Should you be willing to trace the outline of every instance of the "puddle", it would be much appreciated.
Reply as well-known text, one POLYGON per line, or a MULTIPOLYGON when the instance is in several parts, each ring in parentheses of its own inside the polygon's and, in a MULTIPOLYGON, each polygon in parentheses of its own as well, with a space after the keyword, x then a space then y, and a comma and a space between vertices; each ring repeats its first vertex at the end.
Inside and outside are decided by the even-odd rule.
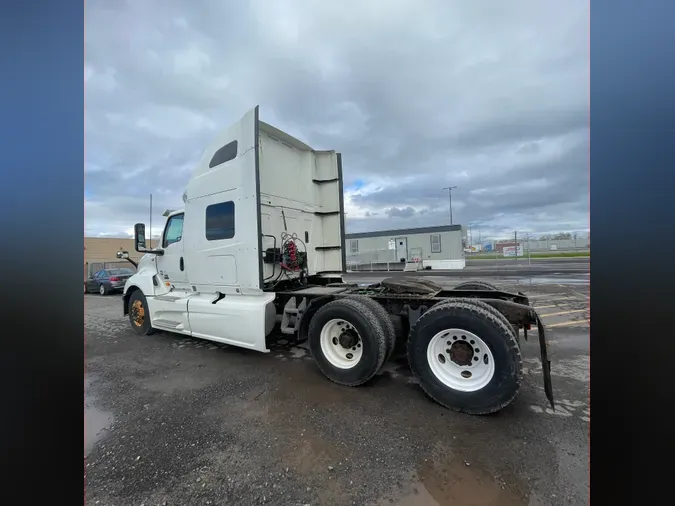
POLYGON ((113 421, 112 413, 98 409, 93 405, 95 398, 90 388, 91 380, 87 379, 85 382, 85 396, 84 419, 84 456, 86 457, 91 451, 96 443, 105 435, 106 431, 113 421))
MULTIPOLYGON (((400 497, 394 499, 393 504, 403 506, 522 506, 528 504, 528 494, 523 492, 483 471, 461 461, 447 464, 429 461, 420 466, 417 473, 404 488, 400 497)), ((388 499, 381 504, 392 504, 388 499)))
POLYGON ((84 452, 85 458, 93 448, 96 442, 101 439, 112 422, 112 414, 108 412, 102 411, 92 406, 85 406, 84 433, 84 444, 85 442, 84 452))

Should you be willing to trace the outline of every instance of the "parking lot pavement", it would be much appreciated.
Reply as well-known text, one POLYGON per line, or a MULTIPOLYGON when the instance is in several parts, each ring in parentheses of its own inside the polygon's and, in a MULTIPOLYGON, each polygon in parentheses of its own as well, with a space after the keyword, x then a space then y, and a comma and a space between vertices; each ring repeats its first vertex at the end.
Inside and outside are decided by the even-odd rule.
POLYGON ((490 280, 502 288, 527 292, 548 328, 556 409, 549 408, 544 394, 536 334, 523 344, 525 379, 515 402, 496 415, 476 417, 448 411, 425 398, 399 352, 368 385, 353 389, 331 383, 318 372, 306 347, 277 343, 268 355, 166 333, 140 337, 132 332, 121 310, 121 296, 85 295, 85 434, 86 503, 104 505, 210 504, 339 505, 444 505, 448 504, 509 505, 588 504, 589 353, 587 284, 572 280, 516 280, 509 278, 490 280))

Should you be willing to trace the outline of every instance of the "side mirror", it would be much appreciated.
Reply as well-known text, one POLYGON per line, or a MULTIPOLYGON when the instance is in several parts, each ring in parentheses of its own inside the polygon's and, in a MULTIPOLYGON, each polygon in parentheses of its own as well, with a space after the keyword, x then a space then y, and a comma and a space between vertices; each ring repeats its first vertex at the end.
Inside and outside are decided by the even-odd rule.
MULTIPOLYGON (((139 252, 159 255, 163 255, 164 251, 161 249, 148 249, 146 245, 145 230, 145 225, 141 223, 134 225, 134 234, 135 250, 139 252)), ((128 258, 128 252, 122 251, 118 252, 118 258, 124 258, 128 260, 135 265, 135 262, 134 262, 128 258), (126 256, 119 256, 120 253, 123 255, 126 254, 126 256)))
POLYGON ((134 226, 134 234, 135 250, 139 252, 146 252, 145 228, 145 224, 139 223, 134 226))
POLYGON ((119 251, 116 253, 116 257, 120 259, 124 259, 126 260, 130 263, 136 268, 138 268, 138 263, 133 260, 129 257, 129 255, 128 251, 119 251))

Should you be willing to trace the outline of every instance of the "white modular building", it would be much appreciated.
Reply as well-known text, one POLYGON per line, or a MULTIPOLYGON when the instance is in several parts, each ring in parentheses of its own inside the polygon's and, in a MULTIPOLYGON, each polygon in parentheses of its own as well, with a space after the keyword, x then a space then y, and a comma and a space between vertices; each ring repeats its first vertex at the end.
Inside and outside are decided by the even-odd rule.
POLYGON ((402 270, 406 263, 415 262, 420 263, 424 269, 461 269, 465 267, 466 228, 460 225, 447 225, 443 226, 375 231, 370 232, 346 234, 346 259, 348 268, 352 270, 402 270))

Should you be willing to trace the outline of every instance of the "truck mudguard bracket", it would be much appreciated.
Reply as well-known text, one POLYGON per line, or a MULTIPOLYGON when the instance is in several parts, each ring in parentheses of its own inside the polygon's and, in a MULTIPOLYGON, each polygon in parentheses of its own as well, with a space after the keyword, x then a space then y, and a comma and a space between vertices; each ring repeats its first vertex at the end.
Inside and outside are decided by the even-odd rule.
POLYGON ((547 355, 547 346, 544 326, 539 316, 536 316, 541 355, 542 369, 544 380, 544 387, 546 396, 550 403, 552 408, 555 409, 554 402, 552 385, 551 374, 551 363, 547 355))
POLYGON ((537 315, 535 311, 531 306, 511 301, 499 299, 490 299, 484 298, 482 299, 477 299, 492 306, 505 316, 510 323, 524 326, 536 322, 537 315))

